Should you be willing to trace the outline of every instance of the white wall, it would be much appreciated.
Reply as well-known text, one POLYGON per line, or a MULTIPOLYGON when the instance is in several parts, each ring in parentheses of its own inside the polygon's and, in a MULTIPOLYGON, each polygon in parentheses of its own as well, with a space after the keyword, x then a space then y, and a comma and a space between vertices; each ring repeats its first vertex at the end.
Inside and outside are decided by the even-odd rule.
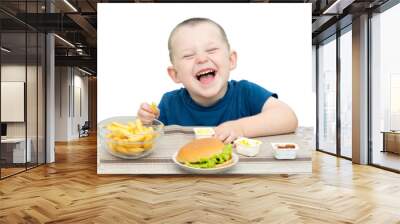
POLYGON ((168 56, 167 41, 170 32, 174 26, 185 19, 196 16, 211 18, 224 27, 232 48, 238 52, 238 66, 231 74, 231 79, 239 80, 246 79, 259 84, 269 90, 278 93, 280 99, 289 104, 295 111, 299 118, 299 125, 304 126, 315 126, 315 92, 313 88, 311 61, 311 4, 179 4, 150 4, 98 4, 98 121, 114 116, 127 115, 135 115, 141 102, 159 102, 163 93, 182 87, 173 83, 167 75, 166 69, 170 64, 168 56))
POLYGON ((88 77, 86 76, 82 76, 83 73, 80 73, 79 70, 75 70, 75 74, 78 72, 78 75, 75 75, 75 79, 74 85, 77 87, 81 88, 81 92, 82 96, 81 101, 82 99, 82 116, 78 117, 80 118, 80 122, 83 122, 88 120, 88 77))
POLYGON ((74 92, 75 96, 73 96, 75 103, 74 101, 75 106, 74 107, 75 113, 73 113, 74 116, 72 120, 72 133, 73 138, 78 138, 79 133, 77 128, 78 124, 83 125, 85 121, 88 121, 88 78, 86 75, 85 77, 81 76, 83 73, 76 69, 74 69, 74 92), (78 107, 80 107, 81 113, 80 112, 78 107), (78 93, 79 94, 80 94, 80 99, 79 97, 78 93), (77 91, 80 90, 80 93, 77 91), (80 100, 81 102, 78 101, 80 100))
MULTIPOLYGON (((3 64, 1 67, 1 71, 2 81, 17 81, 26 83, 26 109, 24 106, 21 108, 23 113, 26 111, 27 120, 23 122, 7 122, 7 137, 14 138, 22 138, 26 135, 29 140, 30 144, 29 148, 31 149, 32 161, 35 162, 38 157, 39 159, 39 164, 44 162, 44 153, 45 148, 44 135, 45 134, 44 127, 45 123, 44 118, 44 91, 42 66, 35 66, 13 63, 15 64, 3 64)), ((10 110, 10 108, 1 107, 1 110, 10 110)), ((2 94, 2 98, 7 97, 2 94)))
POLYGON ((69 102, 68 89, 70 81, 69 76, 69 67, 55 67, 55 141, 68 141, 68 119, 69 115, 68 111, 69 107, 69 102))
POLYGON ((88 78, 83 76, 81 72, 75 68, 69 67, 56 67, 55 98, 55 114, 56 126, 55 141, 67 141, 79 138, 78 137, 78 124, 83 125, 84 122, 88 120, 88 78), (78 103, 79 97, 76 97, 78 93, 74 90, 80 90, 81 95, 80 99, 82 103, 78 103), (82 105, 82 114, 79 113, 79 108, 75 107, 78 104, 82 105))
MULTIPOLYGON (((32 66, 28 66, 15 64, 10 64, 6 65, 1 65, 1 81, 11 81, 26 82, 25 77, 27 73, 28 79, 31 80, 31 75, 36 75, 36 67, 32 66)), ((7 122, 7 137, 25 137, 25 122, 7 122)), ((28 103, 32 101, 32 97, 36 98, 36 88, 33 92, 28 91, 27 95, 28 99, 27 98, 28 103)), ((27 113, 28 119, 29 122, 36 121, 36 113, 32 118, 33 113, 27 113)), ((33 125, 28 125, 28 129, 33 127, 33 125)), ((32 131, 28 130, 28 137, 32 131)), ((0 108, 3 110, 7 110, 7 108, 0 108)), ((36 80, 35 83, 29 83, 36 85, 36 80)), ((36 131, 36 124, 34 128, 36 131)), ((27 90, 32 90, 31 88, 27 90)), ((36 107, 36 103, 34 106, 36 107)))

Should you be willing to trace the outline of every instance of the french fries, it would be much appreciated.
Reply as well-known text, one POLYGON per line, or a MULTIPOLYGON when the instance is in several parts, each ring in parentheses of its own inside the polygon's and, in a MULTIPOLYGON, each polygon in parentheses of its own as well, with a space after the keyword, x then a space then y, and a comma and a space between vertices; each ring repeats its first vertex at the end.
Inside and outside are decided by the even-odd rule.
POLYGON ((150 106, 153 113, 156 114, 159 110, 155 102, 152 102, 150 106))
POLYGON ((112 122, 104 127, 110 131, 105 137, 110 140, 107 144, 108 147, 115 152, 120 153, 126 155, 135 155, 140 154, 152 148, 154 143, 154 139, 157 137, 157 133, 155 133, 153 127, 145 127, 140 120, 141 119, 137 119, 133 122, 129 122, 125 125, 117 122, 112 122))

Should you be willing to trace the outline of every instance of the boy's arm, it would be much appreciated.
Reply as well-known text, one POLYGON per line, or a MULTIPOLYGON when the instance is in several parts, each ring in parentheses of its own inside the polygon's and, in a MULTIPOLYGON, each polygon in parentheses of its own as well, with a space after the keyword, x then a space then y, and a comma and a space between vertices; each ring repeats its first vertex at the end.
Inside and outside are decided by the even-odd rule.
POLYGON ((288 105, 277 99, 271 96, 264 104, 261 113, 253 116, 240 119, 236 121, 238 125, 242 128, 244 136, 248 137, 252 137, 283 134, 295 132, 298 126, 298 121, 296 116, 294 112, 288 105))
POLYGON ((288 105, 277 99, 273 97, 269 97, 269 98, 264 104, 262 110, 259 114, 252 116, 243 118, 233 121, 229 121, 222 124, 215 128, 216 136, 222 140, 226 143, 229 143, 234 140, 238 137, 242 136, 249 137, 253 137, 282 134, 294 132, 298 125, 298 121, 296 116, 294 112, 288 105))

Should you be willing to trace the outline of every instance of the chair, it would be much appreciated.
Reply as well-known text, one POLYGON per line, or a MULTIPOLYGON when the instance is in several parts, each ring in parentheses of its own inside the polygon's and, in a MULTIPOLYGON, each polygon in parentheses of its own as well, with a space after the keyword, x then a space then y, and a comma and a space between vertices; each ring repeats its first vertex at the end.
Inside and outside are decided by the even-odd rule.
POLYGON ((87 137, 89 135, 89 131, 90 127, 89 121, 85 121, 85 122, 81 127, 78 123, 78 126, 79 138, 83 137, 87 137))

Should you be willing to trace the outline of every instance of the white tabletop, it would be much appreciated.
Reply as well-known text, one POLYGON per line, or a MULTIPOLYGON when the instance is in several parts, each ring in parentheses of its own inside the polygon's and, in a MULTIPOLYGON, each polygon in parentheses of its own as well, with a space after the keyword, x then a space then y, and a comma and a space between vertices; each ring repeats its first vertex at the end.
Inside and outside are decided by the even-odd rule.
MULTIPOLYGON (((24 142, 25 140, 25 138, 4 138, 6 139, 1 139, 1 143, 17 143, 24 142)), ((29 137, 28 140, 29 142, 29 137)))

